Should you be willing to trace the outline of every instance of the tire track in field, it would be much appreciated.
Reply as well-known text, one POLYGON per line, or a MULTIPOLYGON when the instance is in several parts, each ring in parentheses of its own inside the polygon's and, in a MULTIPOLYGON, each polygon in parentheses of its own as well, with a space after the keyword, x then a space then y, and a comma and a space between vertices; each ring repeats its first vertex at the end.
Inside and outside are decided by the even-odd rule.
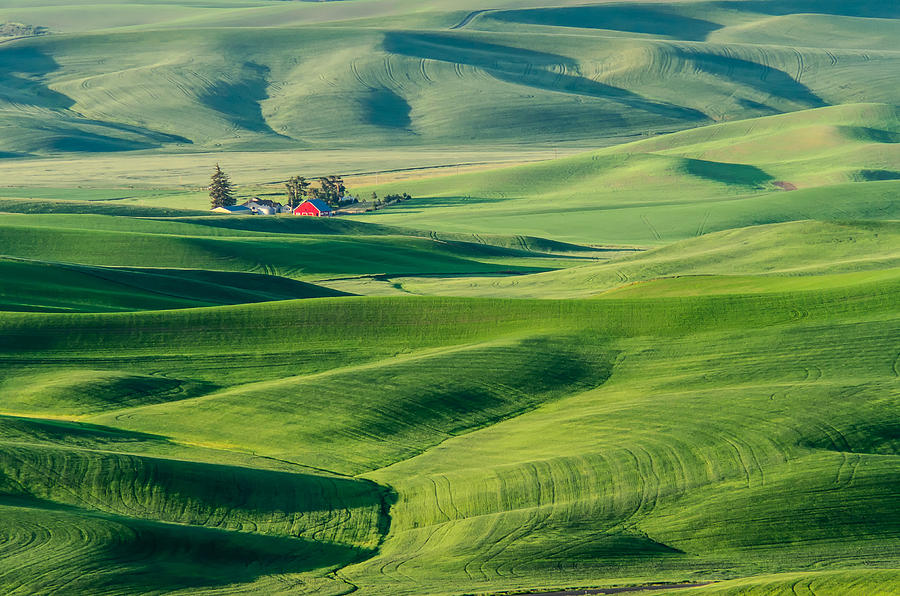
POLYGON ((450 481, 446 475, 441 474, 437 476, 445 486, 444 490, 446 494, 448 503, 455 513, 455 519, 463 519, 464 515, 455 504, 453 497, 453 493, 450 481))
MULTIPOLYGON (((483 555, 478 570, 482 577, 486 580, 492 576, 485 569, 486 564, 495 559, 512 546, 521 538, 539 530, 546 526, 549 522, 552 512, 552 506, 537 506, 528 511, 528 517, 525 522, 507 532, 498 539, 492 541, 487 553, 483 555)), ((494 568, 494 575, 500 576, 499 570, 502 564, 494 568)))
MULTIPOLYGON (((601 460, 591 465, 591 469, 597 472, 605 472, 595 476, 594 481, 607 485, 614 478, 622 478, 623 464, 640 479, 640 485, 628 493, 635 498, 632 510, 624 512, 624 516, 616 516, 614 520, 610 519, 607 527, 578 539, 570 540, 558 546, 543 550, 540 555, 542 559, 561 559, 565 554, 622 532, 633 532, 638 522, 633 518, 642 509, 647 507, 650 500, 646 499, 649 487, 643 470, 645 462, 630 450, 619 447, 618 452, 625 459, 617 460, 616 466, 605 456, 596 454, 601 460)), ((517 569, 528 563, 524 560, 518 560, 512 564, 511 571, 514 575, 517 569)), ((596 512, 602 516, 616 515, 614 510, 596 512)), ((677 451, 671 445, 663 444, 665 448, 673 452, 677 451)), ((539 555, 535 555, 528 560, 536 559, 539 555)), ((651 473, 658 475, 654 467, 651 473)), ((560 562, 557 567, 564 570, 560 562)), ((643 453, 650 455, 644 448, 643 453)), ((658 496, 658 486, 656 490, 658 496)))
POLYGON ((424 551, 426 546, 434 539, 437 534, 441 534, 440 538, 438 538, 438 542, 442 542, 445 534, 449 531, 453 524, 444 524, 433 526, 431 530, 423 542, 417 546, 417 550, 412 555, 402 559, 396 560, 395 573, 411 581, 416 582, 414 578, 400 571, 401 567, 416 559, 426 555, 424 551))
POLYGON ((333 81, 329 78, 323 73, 318 75, 318 77, 322 82, 331 87, 336 88, 338 87, 337 83, 333 81))
POLYGON ((707 210, 703 218, 700 223, 695 236, 702 236, 710 218, 711 210, 707 210))
POLYGON ((647 216, 642 214, 640 217, 644 223, 645 223, 652 234, 657 240, 661 240, 661 237, 655 227, 651 223, 647 217, 647 216))
POLYGON ((359 60, 358 58, 354 58, 350 63, 350 68, 356 80, 363 86, 367 88, 371 88, 362 77, 358 69, 357 64, 359 60))
POLYGON ((439 489, 437 484, 431 476, 426 477, 431 484, 435 507, 440 514, 444 517, 447 522, 453 521, 453 518, 445 512, 440 503, 439 493, 439 489))
POLYGON ((637 513, 644 517, 655 509, 660 497, 660 490, 661 480, 656 468, 655 457, 643 446, 638 444, 637 448, 645 455, 647 461, 646 466, 649 473, 645 475, 642 470, 638 470, 642 477, 646 479, 649 475, 650 483, 650 490, 653 494, 648 498, 644 497, 638 510, 637 513))
MULTIPOLYGON (((530 523, 521 527, 523 537, 542 530, 549 524, 555 509, 555 486, 552 469, 546 462, 542 462, 543 471, 539 470, 536 462, 528 462, 527 467, 530 471, 534 484, 538 491, 535 497, 536 506, 532 509, 528 519, 530 523), (546 499, 543 479, 548 479, 550 495, 546 499)), ((510 539, 508 543, 500 545, 499 550, 485 558, 479 568, 485 576, 484 567, 489 560, 493 560, 515 544, 520 537, 512 538, 514 531, 507 535, 510 539)), ((503 563, 501 561, 494 569, 495 575, 502 576, 503 563)), ((512 574, 512 566, 509 573, 512 574)))
POLYGON ((387 78, 393 85, 396 89, 403 89, 403 87, 397 79, 395 75, 391 58, 393 57, 389 54, 384 57, 384 66, 387 78))
POLYGON ((797 74, 795 79, 798 83, 801 82, 802 77, 805 70, 804 58, 801 52, 795 48, 791 48, 795 55, 797 59, 797 74))
POLYGON ((856 472, 862 460, 862 455, 855 453, 852 446, 847 439, 843 432, 833 425, 827 422, 823 422, 819 425, 821 429, 831 443, 832 449, 841 454, 842 459, 833 482, 838 488, 845 488, 850 486, 854 481, 856 472))
POLYGON ((743 470, 746 482, 748 488, 752 487, 750 467, 749 468, 739 447, 733 441, 723 435, 722 440, 730 446, 736 455, 736 460, 740 465, 743 470))
POLYGON ((428 60, 424 58, 420 60, 420 71, 422 76, 424 80, 430 83, 435 82, 430 77, 427 71, 426 64, 428 60))

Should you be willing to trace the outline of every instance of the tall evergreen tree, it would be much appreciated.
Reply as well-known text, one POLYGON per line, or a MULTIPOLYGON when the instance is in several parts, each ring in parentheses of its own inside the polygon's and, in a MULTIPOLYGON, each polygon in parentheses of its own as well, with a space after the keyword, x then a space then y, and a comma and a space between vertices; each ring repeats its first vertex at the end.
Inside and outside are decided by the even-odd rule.
POLYGON ((215 170, 211 178, 211 182, 209 188, 209 195, 212 208, 214 209, 219 207, 232 206, 236 204, 232 186, 228 175, 223 172, 218 164, 216 164, 215 170))

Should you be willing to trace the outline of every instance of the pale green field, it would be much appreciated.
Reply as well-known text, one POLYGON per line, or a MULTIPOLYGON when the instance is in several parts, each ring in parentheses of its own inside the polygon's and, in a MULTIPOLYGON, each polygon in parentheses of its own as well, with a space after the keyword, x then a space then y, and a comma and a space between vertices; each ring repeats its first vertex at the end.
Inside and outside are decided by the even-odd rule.
MULTIPOLYGON (((705 286, 704 280, 693 276, 756 275, 756 281, 749 285, 761 288, 770 287, 785 291, 802 288, 804 283, 828 287, 822 276, 832 279, 834 274, 859 274, 850 280, 864 281, 866 272, 877 276, 900 265, 900 226, 899 222, 835 223, 804 221, 736 229, 707 235, 636 254, 623 256, 604 263, 586 264, 562 270, 519 276, 457 276, 452 278, 388 276, 387 281, 412 294, 549 298, 593 297, 601 294, 614 296, 616 292, 632 292, 642 296, 646 281, 692 275, 693 283, 705 286)), ((345 285, 340 288, 352 292, 352 286, 345 285)), ((710 293, 720 293, 710 287, 710 293)))
MULTIPOLYGON (((217 162, 230 175, 240 191, 258 192, 257 187, 276 181, 282 181, 302 171, 307 177, 337 173, 348 175, 364 175, 381 172, 380 182, 400 176, 407 170, 411 176, 420 170, 456 171, 458 163, 463 172, 467 166, 538 161, 587 150, 595 143, 560 143, 558 147, 541 147, 501 146, 490 148, 431 148, 411 150, 401 148, 325 150, 320 149, 254 152, 229 151, 177 154, 141 151, 113 154, 68 154, 64 157, 0 160, 0 174, 5 185, 19 184, 36 193, 43 188, 59 189, 59 198, 66 198, 68 191, 88 192, 92 189, 117 189, 113 196, 134 193, 126 202, 154 205, 185 205, 204 208, 208 205, 206 193, 197 191, 206 187, 211 172, 217 162), (153 200, 147 195, 140 196, 138 191, 161 188, 169 192, 173 198, 166 200, 163 191, 155 191, 153 200), (87 189, 72 189, 79 184, 87 189)), ((23 195, 17 189, 1 186, 0 197, 23 195)))
POLYGON ((0 46, 0 71, 5 73, 0 102, 1 150, 12 156, 154 150, 165 153, 392 147, 552 146, 561 141, 608 144, 608 140, 842 103, 892 102, 896 92, 896 9, 885 3, 696 2, 583 6, 557 0, 548 8, 521 10, 539 2, 503 2, 493 8, 518 7, 468 15, 482 5, 455 3, 373 0, 323 3, 244 1, 219 3, 154 1, 137 4, 82 3, 73 7, 46 1, 4 4, 0 19, 48 26, 53 33, 0 46), (791 31, 788 45, 778 31, 791 31))
POLYGON ((373 187, 380 193, 407 191, 417 200, 376 213, 357 216, 358 220, 461 232, 488 230, 500 233, 542 234, 575 242, 639 245, 659 245, 717 231, 753 225, 809 219, 845 220, 860 219, 900 219, 897 197, 900 186, 900 117, 896 108, 881 103, 832 107, 717 125, 622 145, 542 163, 419 181, 407 181, 373 187), (799 190, 786 192, 775 183, 789 183, 799 190))
POLYGON ((900 311, 900 114, 897 96, 900 8, 882 0, 769 0, 626 2, 375 0, 296 2, 265 0, 143 0, 139 3, 6 0, 0 19, 50 28, 49 35, 0 41, 0 593, 13 595, 258 594, 483 595, 567 588, 711 582, 659 594, 894 596, 900 594, 900 311), (292 175, 345 174, 354 194, 409 192, 415 199, 353 218, 211 216, 205 185, 216 162, 231 174, 240 195, 281 199, 282 181, 292 175))

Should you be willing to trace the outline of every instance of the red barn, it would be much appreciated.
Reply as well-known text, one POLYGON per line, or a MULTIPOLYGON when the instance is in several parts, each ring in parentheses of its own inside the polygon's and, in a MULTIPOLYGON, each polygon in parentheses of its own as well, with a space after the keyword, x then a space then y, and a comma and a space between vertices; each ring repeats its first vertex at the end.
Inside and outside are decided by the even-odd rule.
POLYGON ((318 199, 311 199, 305 201, 293 210, 293 214, 296 215, 323 217, 334 215, 331 209, 324 201, 318 199))

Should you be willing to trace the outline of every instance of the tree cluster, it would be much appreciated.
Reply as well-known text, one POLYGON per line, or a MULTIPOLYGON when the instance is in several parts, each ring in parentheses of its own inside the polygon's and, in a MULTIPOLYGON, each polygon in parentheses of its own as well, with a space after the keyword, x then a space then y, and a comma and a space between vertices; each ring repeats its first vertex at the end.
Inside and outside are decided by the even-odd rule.
POLYGON ((396 194, 388 194, 382 199, 379 198, 376 192, 372 192, 371 197, 373 205, 376 210, 382 207, 408 200, 412 198, 408 193, 396 194))
POLYGON ((292 176, 285 184, 287 196, 287 202, 290 208, 293 209, 300 205, 308 197, 308 190, 310 186, 310 182, 305 177, 299 176, 292 176))
POLYGON ((310 189, 310 198, 321 199, 331 206, 336 207, 340 205, 341 200, 347 191, 341 176, 331 176, 317 178, 319 185, 310 189))
POLYGON ((287 197, 287 201, 292 209, 308 199, 319 199, 324 201, 332 207, 338 207, 347 190, 341 176, 332 175, 316 178, 314 183, 301 176, 296 176, 289 178, 285 185, 287 197))
MULTIPOLYGON (((315 184, 304 177, 298 175, 290 178, 284 183, 288 204, 292 210, 308 199, 319 199, 325 201, 330 207, 339 207, 342 199, 346 193, 346 187, 341 176, 333 175, 315 178, 315 184)), ((209 194, 212 208, 231 206, 236 204, 233 187, 227 174, 226 175, 217 163, 209 187, 209 194)), ((375 209, 409 200, 413 198, 407 193, 397 194, 388 194, 381 200, 376 193, 372 192, 371 199, 375 209)))
POLYGON ((389 194, 385 196, 385 203, 394 203, 403 201, 408 200, 412 198, 408 193, 404 193, 400 194, 389 194))

